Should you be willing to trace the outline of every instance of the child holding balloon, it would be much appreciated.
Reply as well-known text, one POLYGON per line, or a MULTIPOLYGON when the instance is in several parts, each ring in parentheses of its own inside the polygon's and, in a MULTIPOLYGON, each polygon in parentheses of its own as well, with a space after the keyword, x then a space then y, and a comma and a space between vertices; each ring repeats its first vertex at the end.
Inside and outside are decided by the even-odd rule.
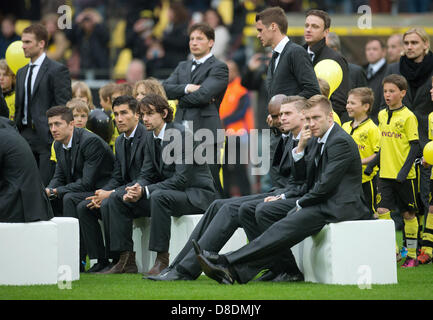
MULTIPOLYGON (((420 264, 427 264, 432 262, 433 240, 433 199, 431 199, 433 194, 433 171, 430 182, 430 197, 429 210, 426 218, 424 230, 422 238, 422 246, 420 252, 417 259, 420 264)), ((433 142, 431 140, 424 149, 423 164, 424 166, 433 165, 433 142)), ((433 140, 433 112, 429 114, 428 121, 428 130, 429 139, 433 140)), ((430 91, 432 103, 433 106, 433 76, 432 79, 432 88, 430 91)))
POLYGON ((405 268, 418 266, 417 254, 418 230, 419 226, 416 214, 418 210, 416 174, 414 163, 420 149, 418 133, 418 122, 416 117, 402 102, 408 87, 407 80, 403 76, 392 74, 382 80, 384 96, 387 107, 379 112, 379 128, 381 132, 380 149, 377 155, 368 165, 364 173, 370 175, 375 165, 380 163, 378 187, 378 211, 379 219, 391 219, 391 209, 399 208, 403 215, 404 221, 404 233, 408 251, 406 259, 402 267, 405 268))
MULTIPOLYGON (((342 127, 347 133, 351 135, 355 142, 357 143, 361 158, 363 172, 371 160, 374 159, 380 148, 380 130, 369 116, 374 102, 374 93, 372 89, 365 87, 361 87, 350 90, 348 94, 348 98, 346 107, 348 114, 353 120, 344 123, 342 127)), ((377 216, 376 209, 377 181, 376 175, 378 171, 378 167, 374 167, 372 175, 362 174, 362 186, 365 199, 372 216, 377 216)))

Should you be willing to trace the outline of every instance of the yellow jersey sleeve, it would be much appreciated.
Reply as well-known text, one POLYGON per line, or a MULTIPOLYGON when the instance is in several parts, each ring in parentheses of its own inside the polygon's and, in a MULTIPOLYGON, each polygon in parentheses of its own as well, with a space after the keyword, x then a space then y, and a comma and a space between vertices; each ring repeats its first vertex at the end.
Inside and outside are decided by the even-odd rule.
POLYGON ((418 122, 416 116, 412 113, 407 119, 406 123, 405 121, 405 126, 406 136, 408 140, 408 141, 412 141, 419 140, 418 129, 418 122))

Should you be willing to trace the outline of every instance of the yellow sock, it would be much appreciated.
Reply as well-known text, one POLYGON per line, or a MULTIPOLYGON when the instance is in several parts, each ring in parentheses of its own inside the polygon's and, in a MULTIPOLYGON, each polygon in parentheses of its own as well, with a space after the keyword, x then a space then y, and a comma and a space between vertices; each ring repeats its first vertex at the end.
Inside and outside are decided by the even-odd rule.
MULTIPOLYGON (((379 213, 378 215, 378 219, 389 220, 393 219, 391 217, 391 211, 388 211, 384 213, 379 213)), ((396 251, 397 255, 399 253, 399 249, 396 241, 396 251)))
POLYGON ((415 216, 414 218, 410 219, 404 219, 404 231, 405 233, 408 252, 407 256, 411 258, 416 259, 417 256, 416 251, 417 247, 418 225, 418 221, 415 216))
POLYGON ((433 213, 429 212, 427 216, 423 234, 423 243, 422 250, 431 257, 432 257, 433 245, 433 213))

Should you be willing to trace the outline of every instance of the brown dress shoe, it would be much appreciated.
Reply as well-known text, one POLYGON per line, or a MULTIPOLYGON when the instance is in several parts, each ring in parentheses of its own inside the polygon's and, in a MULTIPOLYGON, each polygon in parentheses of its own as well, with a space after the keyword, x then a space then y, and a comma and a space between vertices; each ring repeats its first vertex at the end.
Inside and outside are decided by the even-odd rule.
POLYGON ((137 267, 135 261, 135 252, 134 252, 125 251, 120 254, 120 257, 118 263, 113 266, 112 268, 105 272, 102 273, 104 274, 110 274, 131 273, 136 273, 138 272, 137 267))
POLYGON ((163 253, 157 253, 157 256, 154 265, 149 271, 147 274, 147 275, 154 276, 158 275, 162 272, 161 271, 168 267, 169 263, 169 253, 167 252, 163 253))

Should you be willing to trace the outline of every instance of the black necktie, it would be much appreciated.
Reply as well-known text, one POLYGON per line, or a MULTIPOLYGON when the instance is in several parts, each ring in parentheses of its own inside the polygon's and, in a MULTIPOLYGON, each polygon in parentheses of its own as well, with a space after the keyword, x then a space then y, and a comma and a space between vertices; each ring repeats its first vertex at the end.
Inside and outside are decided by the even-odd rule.
POLYGON ((161 143, 161 139, 159 138, 154 138, 155 148, 155 157, 157 161, 158 164, 160 164, 161 158, 161 152, 162 148, 161 143))
POLYGON ((367 79, 370 80, 373 76, 373 70, 372 66, 368 66, 367 73, 367 79))
POLYGON ((67 148, 69 149, 65 149, 64 148, 67 171, 68 180, 71 181, 72 179, 72 167, 71 150, 73 148, 67 148))
POLYGON ((319 142, 317 146, 317 148, 315 156, 315 162, 317 167, 319 166, 320 158, 321 158, 321 154, 323 143, 319 142))
POLYGON ((297 147, 299 140, 297 140, 293 139, 293 149, 297 147))
POLYGON ((33 69, 36 65, 32 64, 34 65, 30 65, 29 76, 28 74, 27 85, 27 125, 31 126, 32 124, 32 119, 30 110, 30 106, 32 87, 31 89, 32 77, 33 69))
POLYGON ((311 61, 313 62, 314 58, 314 53, 309 53, 311 61))
POLYGON ((130 139, 125 139, 125 153, 126 163, 128 167, 130 161, 131 155, 131 147, 133 140, 133 138, 128 138, 130 139))
POLYGON ((277 57, 278 59, 279 53, 276 51, 274 51, 272 55, 271 61, 270 62, 271 72, 273 75, 275 68, 275 64, 277 57))
POLYGON ((197 70, 200 65, 200 63, 198 63, 198 62, 194 60, 192 64, 192 68, 191 73, 193 73, 197 70))

